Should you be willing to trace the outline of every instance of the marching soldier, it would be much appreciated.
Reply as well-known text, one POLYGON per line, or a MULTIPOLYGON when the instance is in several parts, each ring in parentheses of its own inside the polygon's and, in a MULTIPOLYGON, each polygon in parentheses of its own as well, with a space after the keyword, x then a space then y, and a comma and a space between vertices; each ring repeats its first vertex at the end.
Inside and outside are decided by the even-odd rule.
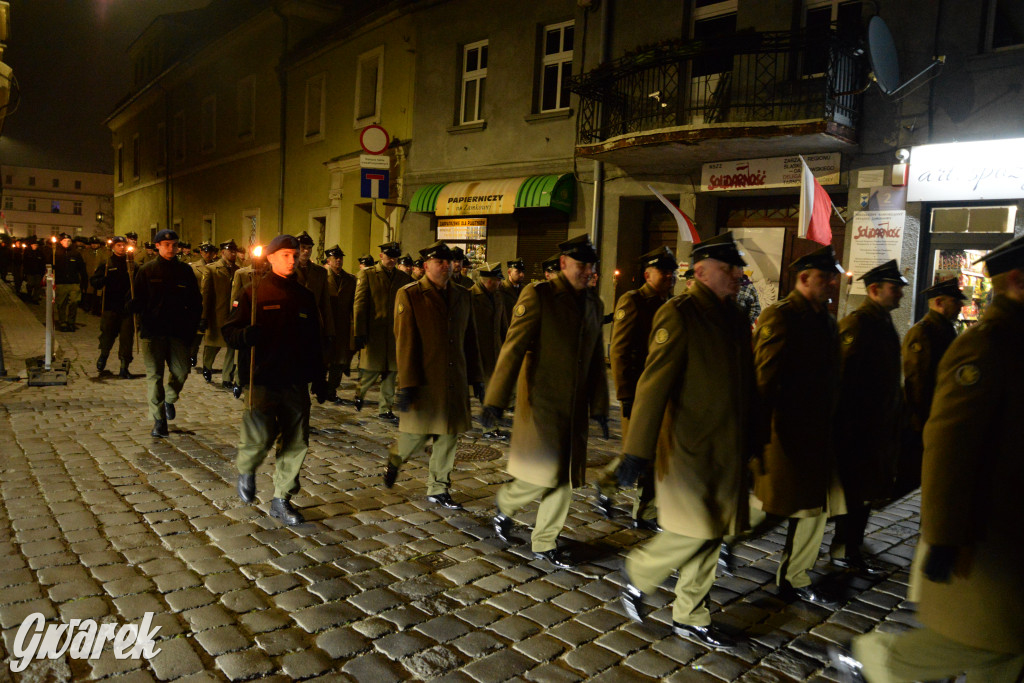
POLYGON ((396 346, 394 323, 395 300, 399 289, 412 281, 410 276, 395 267, 397 259, 401 254, 399 242, 389 242, 381 245, 380 263, 364 271, 357 281, 354 305, 354 350, 361 351, 360 362, 360 378, 354 401, 357 410, 361 409, 364 398, 370 387, 380 378, 381 384, 378 418, 396 422, 398 418, 392 411, 397 367, 396 346))
POLYGON ((38 239, 32 237, 27 249, 22 249, 22 258, 15 276, 15 291, 19 291, 21 278, 24 278, 27 296, 32 303, 39 303, 38 293, 43 289, 43 279, 45 275, 45 256, 38 239))
POLYGON ((109 257, 97 267, 90 281, 96 291, 101 292, 102 313, 100 322, 99 355, 96 364, 97 369, 102 375, 115 339, 118 340, 118 357, 120 361, 119 379, 130 379, 129 367, 133 357, 133 347, 135 328, 134 319, 129 310, 131 299, 131 274, 126 253, 127 243, 125 237, 116 236, 112 238, 112 251, 109 257))
POLYGON ((62 331, 75 332, 78 305, 88 277, 84 259, 80 252, 72 246, 71 237, 65 233, 60 233, 58 244, 55 248, 54 260, 56 313, 58 318, 58 328, 62 331))
POLYGON ((596 293, 586 285, 599 257, 587 234, 561 243, 560 273, 554 280, 525 286, 513 313, 510 326, 484 399, 485 428, 495 426, 518 378, 518 407, 515 413, 508 466, 513 481, 504 485, 497 494, 498 511, 492 522, 498 537, 509 543, 514 513, 532 500, 541 498, 531 542, 534 555, 560 567, 572 566, 572 560, 557 550, 557 540, 569 510, 573 488, 584 485, 589 418, 598 421, 607 438, 608 397, 601 329, 603 305, 596 293))
MULTIPOLYGON (((206 291, 206 283, 209 273, 207 266, 213 263, 217 254, 217 247, 208 242, 203 242, 198 249, 199 256, 189 264, 195 274, 201 292, 206 291)), ((206 302, 204 297, 202 317, 190 349, 189 356, 190 365, 195 368, 198 363, 198 353, 207 329, 207 317, 206 302)))
POLYGON ((521 258, 517 258, 506 262, 506 278, 500 283, 498 291, 503 300, 506 313, 510 313, 517 302, 525 280, 525 265, 521 258))
POLYGON ((408 253, 398 259, 396 267, 407 274, 412 275, 413 259, 408 253))
POLYGON ((144 251, 140 254, 137 249, 135 252, 136 256, 135 258, 136 264, 140 267, 146 263, 157 258, 157 251, 154 243, 148 242, 144 242, 144 251))
POLYGON ((299 242, 298 258, 294 271, 294 275, 299 284, 303 285, 313 293, 320 316, 321 345, 325 357, 332 345, 335 334, 335 328, 328 284, 328 273, 325 267, 312 262, 311 257, 314 241, 305 231, 296 236, 299 242))
POLYGON ((238 268, 236 264, 237 246, 233 239, 220 244, 220 259, 204 267, 207 275, 202 278, 204 286, 202 290, 205 327, 202 376, 208 383, 212 383, 213 366, 219 351, 224 347, 225 355, 221 375, 221 386, 232 391, 236 398, 241 395, 241 388, 235 350, 230 347, 221 333, 221 328, 226 322, 231 312, 232 303, 231 290, 234 275, 238 268))
POLYGON ((358 258, 357 261, 359 265, 359 269, 360 273, 377 265, 372 256, 367 254, 358 258))
MULTIPOLYGON (((624 293, 616 304, 610 347, 610 359, 617 397, 621 405, 623 440, 627 435, 638 383, 648 355, 648 345, 655 313, 669 298, 675 283, 675 274, 678 264, 671 250, 663 246, 640 257, 645 282, 640 288, 624 293)), ((654 460, 647 460, 647 465, 640 475, 633 512, 634 528, 658 531, 657 509, 654 503, 654 460)), ((618 489, 617 470, 622 458, 615 458, 603 471, 597 482, 596 509, 610 519, 613 513, 612 498, 618 489)))
POLYGON ((456 247, 452 249, 452 269, 453 271, 451 279, 455 283, 469 290, 474 284, 472 279, 467 276, 463 271, 467 262, 464 251, 461 247, 456 247))
POLYGON ((479 272, 480 280, 470 289, 477 341, 482 364, 484 384, 488 383, 494 370, 509 323, 508 312, 505 307, 503 297, 496 293, 501 281, 501 263, 485 264, 479 272))
POLYGON ((997 683, 1020 682, 1024 676, 1024 590, 1020 572, 1024 559, 1024 508, 1019 501, 1024 485, 1021 446, 1024 441, 1024 394, 1020 392, 1024 371, 1024 358, 1019 351, 1024 332, 1024 238, 1015 238, 983 256, 995 292, 981 322, 957 337, 939 363, 934 397, 925 430, 921 503, 921 535, 911 577, 911 598, 918 602, 917 618, 924 626, 900 634, 872 632, 853 640, 854 659, 832 656, 839 670, 847 674, 858 672, 871 683, 947 679, 966 673, 967 680, 997 683))
POLYGON ((155 437, 168 437, 167 421, 176 417, 175 405, 189 373, 188 351, 202 314, 202 296, 193 270, 173 257, 178 235, 173 230, 158 231, 154 239, 159 253, 158 257, 138 269, 134 278, 134 296, 130 309, 139 315, 139 327, 146 369, 150 415, 155 419, 151 435, 155 437), (169 376, 164 384, 165 366, 169 376))
POLYGON ((398 370, 399 384, 396 406, 400 413, 398 440, 391 449, 384 480, 385 487, 392 488, 401 465, 433 439, 434 443, 430 459, 427 486, 427 501, 449 509, 464 509, 450 495, 450 474, 454 464, 458 435, 470 428, 469 385, 479 397, 483 395, 482 377, 470 293, 450 281, 453 253, 444 242, 438 241, 421 251, 426 272, 425 278, 400 288, 396 298, 395 330, 399 364, 398 370))
POLYGON ((542 267, 545 280, 548 281, 557 278, 561 269, 560 254, 555 255, 542 262, 542 267))
POLYGON ((353 356, 352 343, 352 324, 354 300, 356 287, 356 277, 343 269, 343 260, 345 255, 340 246, 336 245, 325 252, 327 257, 328 282, 335 332, 333 343, 328 355, 328 382, 329 400, 338 401, 336 393, 341 381, 342 376, 349 376, 351 360, 353 356))
POLYGON ((838 566, 870 573, 882 573, 881 569, 864 559, 861 547, 872 503, 888 499, 892 493, 896 474, 902 410, 900 340, 891 319, 891 311, 899 307, 903 288, 908 282, 902 275, 894 259, 865 272, 860 279, 864 280, 867 296, 863 304, 840 321, 841 359, 840 400, 837 410, 836 447, 839 476, 844 490, 847 513, 836 520, 835 532, 830 548, 831 562, 838 566), (870 419, 864 419, 865 411, 870 411, 870 419))
POLYGON ((410 274, 413 280, 417 281, 423 277, 425 273, 424 270, 423 259, 415 259, 412 264, 412 268, 410 274))
POLYGON ((255 472, 276 442, 274 492, 269 514, 290 526, 304 522, 302 514, 291 505, 290 499, 299 489, 299 473, 308 449, 310 402, 310 383, 319 403, 326 397, 319 316, 313 294, 292 277, 299 247, 298 239, 290 235, 278 235, 267 246, 265 255, 271 271, 259 279, 254 293, 252 285, 245 288, 221 332, 231 346, 240 350, 240 364, 245 369, 241 380, 249 386, 251 408, 244 410, 236 464, 239 472, 237 491, 242 502, 251 503, 256 498, 255 472), (249 354, 254 354, 254 375, 248 378, 249 354))
POLYGON ((754 478, 751 518, 753 536, 784 520, 788 520, 788 532, 776 576, 782 595, 788 599, 799 598, 831 608, 838 607, 838 601, 812 586, 809 572, 817 559, 829 514, 846 512, 835 464, 833 428, 839 388, 840 354, 837 323, 826 307, 842 269, 830 245, 807 254, 790 265, 798 277, 790 295, 762 311, 754 336, 754 355, 756 374, 768 441, 761 452, 752 459, 754 478))
MULTIPOLYGON (((654 591, 674 571, 679 571, 672 619, 674 632, 712 647, 732 647, 737 643, 712 624, 707 599, 715 577, 716 560, 722 538, 746 530, 748 516, 747 462, 756 444, 754 424, 756 397, 749 319, 736 302, 745 260, 728 232, 694 245, 692 252, 697 285, 658 309, 650 326, 654 327, 643 373, 635 383, 635 416, 625 437, 618 481, 625 486, 632 483, 657 460, 659 521, 664 530, 644 545, 630 552, 624 565, 628 582, 621 599, 626 612, 634 621, 643 621, 643 594, 654 591)), ((644 258, 672 279, 676 265, 670 251, 648 253, 644 258)), ((618 314, 633 307, 623 295, 616 313, 616 325, 626 318, 618 314)))
MULTIPOLYGON (((82 254, 87 274, 94 274, 101 263, 104 255, 100 249, 103 243, 99 238, 93 236, 88 241, 88 248, 83 250, 82 254)), ((86 288, 82 298, 81 304, 83 309, 90 313, 98 315, 100 312, 100 303, 96 287, 92 284, 91 277, 86 281, 86 288)))
POLYGON ((895 496, 900 497, 920 487, 923 440, 923 430, 929 416, 936 383, 938 365, 943 355, 958 334, 954 325, 966 299, 959 286, 957 278, 952 278, 938 283, 922 292, 928 303, 928 313, 905 335, 902 346, 902 357, 904 381, 905 430, 897 472, 895 496))

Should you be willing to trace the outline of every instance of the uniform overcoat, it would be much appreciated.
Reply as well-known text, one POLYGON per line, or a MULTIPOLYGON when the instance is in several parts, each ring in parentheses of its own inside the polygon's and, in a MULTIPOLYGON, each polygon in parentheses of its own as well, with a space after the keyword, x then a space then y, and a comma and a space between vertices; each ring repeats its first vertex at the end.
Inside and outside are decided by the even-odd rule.
POLYGON ((387 269, 378 264, 363 271, 363 275, 357 278, 353 315, 354 335, 366 337, 366 346, 360 353, 360 369, 374 372, 393 371, 397 370, 396 345, 394 331, 394 315, 397 290, 413 281, 408 274, 396 268, 387 269))
POLYGON ((311 262, 305 266, 301 266, 297 263, 294 270, 296 281, 305 287, 313 293, 320 316, 320 329, 322 337, 333 337, 335 333, 335 328, 328 284, 328 277, 327 268, 311 262))
POLYGON ((356 284, 356 277, 343 269, 336 275, 332 270, 328 269, 328 289, 330 297, 335 333, 331 348, 328 354, 328 362, 347 365, 352 357, 352 327, 353 309, 356 284))
POLYGON ((508 312, 505 307, 503 298, 496 290, 493 294, 486 291, 478 282, 470 290, 476 334, 485 381, 489 379, 493 372, 508 328, 508 312))
POLYGON ((398 388, 416 387, 416 394, 409 410, 400 414, 399 431, 414 434, 457 434, 470 429, 469 383, 483 381, 469 290, 449 282, 445 290, 440 290, 427 278, 403 286, 397 293, 395 311, 395 332, 398 348, 398 388))
POLYGON ((902 348, 902 361, 904 381, 905 412, 909 428, 917 434, 921 434, 929 415, 934 394, 938 366, 942 357, 956 337, 956 330, 951 322, 936 311, 929 310, 927 314, 909 330, 903 341, 902 348))
POLYGON ((634 398, 637 383, 644 369, 648 351, 648 343, 655 314, 666 301, 646 282, 641 288, 626 292, 619 298, 614 315, 610 349, 611 367, 618 400, 630 400, 634 398))
POLYGON ((842 319, 839 324, 841 363, 840 395, 836 419, 836 448, 838 469, 847 501, 857 503, 884 499, 892 494, 899 452, 902 401, 900 341, 888 310, 868 297, 857 309, 842 319))
POLYGON ((828 508, 833 515, 846 511, 841 490, 834 490, 835 462, 833 435, 840 374, 840 354, 837 322, 827 310, 817 311, 799 291, 793 290, 786 298, 762 311, 755 331, 754 356, 758 388, 762 407, 763 428, 770 432, 761 456, 753 461, 754 493, 765 512, 782 516, 793 516, 804 511, 828 508))
POLYGON ((204 340, 205 344, 212 347, 225 347, 229 345, 222 335, 221 328, 226 322, 232 311, 232 303, 231 292, 234 275, 239 268, 221 258, 204 267, 206 272, 205 277, 196 269, 190 265, 196 273, 203 292, 203 311, 207 324, 204 340))
POLYGON ((693 538, 711 539, 739 533, 747 528, 749 511, 747 465, 756 445, 754 421, 757 398, 748 315, 734 302, 721 300, 701 282, 659 308, 655 316, 646 365, 636 387, 636 397, 623 452, 645 458, 655 458, 655 478, 659 524, 668 531, 693 538))
POLYGON ((524 285, 514 285, 506 278, 499 284, 498 293, 503 299, 507 314, 511 317, 511 312, 517 302, 524 285))
POLYGON ((924 453, 921 510, 921 556, 929 544, 959 547, 958 561, 950 583, 935 583, 916 574, 912 579, 918 599, 918 618, 923 624, 949 638, 977 648, 1004 653, 1024 654, 1024 580, 1024 505, 1020 504, 1024 483, 1024 356, 1021 352, 1021 341, 1024 337, 1024 304, 998 294, 985 311, 982 322, 967 330, 953 342, 940 363, 931 414, 924 431, 924 453))
POLYGON ((508 473, 517 478, 535 485, 551 488, 566 484, 576 487, 584 484, 589 418, 607 415, 609 404, 602 335, 603 304, 595 292, 589 288, 581 292, 574 290, 563 274, 556 279, 525 286, 513 312, 509 329, 485 396, 485 405, 506 406, 516 381, 517 400, 509 456, 508 473))

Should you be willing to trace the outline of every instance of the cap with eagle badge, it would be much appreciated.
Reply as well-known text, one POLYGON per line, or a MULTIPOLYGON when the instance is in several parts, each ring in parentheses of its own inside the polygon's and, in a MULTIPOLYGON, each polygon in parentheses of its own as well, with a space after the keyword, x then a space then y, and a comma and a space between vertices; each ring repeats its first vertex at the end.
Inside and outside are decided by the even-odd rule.
POLYGON ((1005 242, 987 253, 974 263, 984 262, 987 272, 990 277, 1004 273, 1012 270, 1024 268, 1024 235, 1005 242))
POLYGON ((233 239, 220 243, 219 246, 220 250, 224 250, 235 251, 237 252, 238 248, 234 240, 233 239))
POLYGON ((407 253, 398 259, 398 264, 401 265, 406 266, 411 268, 413 264, 413 259, 410 254, 407 253))
POLYGON ((177 242, 179 238, 178 234, 174 230, 164 229, 156 233, 153 239, 154 244, 164 241, 172 241, 177 242))
POLYGON ((366 267, 371 267, 375 265, 375 262, 372 256, 368 255, 365 255, 358 258, 358 262, 362 265, 366 267))
POLYGON ((313 238, 305 231, 304 231, 293 237, 295 237, 300 245, 309 246, 313 246, 314 242, 313 238))
POLYGON ((560 253, 549 258, 542 262, 542 268, 545 273, 556 273, 561 271, 560 262, 560 253))
POLYGON ((705 259, 712 258, 734 266, 743 267, 747 265, 742 252, 737 245, 731 232, 727 231, 714 237, 696 244, 691 249, 691 259, 694 265, 705 259))
POLYGON ((199 247, 199 251, 207 253, 213 252, 217 252, 217 247, 209 242, 203 242, 199 247))
POLYGON ((515 268, 521 271, 525 271, 525 264, 522 258, 517 258, 513 260, 506 261, 506 268, 511 269, 515 268))
POLYGON ((336 244, 330 248, 325 251, 325 256, 339 258, 346 256, 340 246, 336 244))
POLYGON ((391 258, 399 258, 401 255, 401 251, 400 242, 392 241, 379 245, 381 253, 391 258))
POLYGON ((892 259, 869 270, 857 279, 863 280, 865 285, 869 285, 881 282, 891 282, 895 284, 903 286, 909 284, 909 281, 900 273, 897 261, 892 259))
POLYGON ((595 263, 599 260, 596 249, 590 238, 589 234, 583 234, 559 244, 560 255, 564 255, 584 263, 595 263))
POLYGON ((421 258, 417 258, 419 259, 414 259, 412 263, 412 267, 422 269, 423 267, 423 261, 425 261, 421 258))
POLYGON ((678 262, 670 248, 663 246, 639 257, 639 262, 645 269, 649 267, 654 267, 661 271, 669 274, 678 269, 678 262))
POLYGON ((827 245, 806 254, 790 264, 789 268, 796 272, 811 269, 815 269, 823 271, 827 273, 836 272, 841 273, 845 272, 843 268, 839 262, 834 249, 831 245, 827 245))
POLYGON ((264 255, 268 256, 281 249, 298 249, 300 244, 300 240, 294 236, 286 234, 281 234, 272 239, 264 251, 264 255))
POLYGON ((419 252, 424 261, 432 259, 445 260, 449 261, 454 260, 453 250, 443 241, 439 240, 423 249, 419 250, 419 252))
POLYGON ((485 263, 479 268, 477 270, 478 275, 481 277, 502 278, 501 266, 500 262, 485 263))
POLYGON ((926 289, 922 293, 925 299, 931 299, 940 296, 949 296, 964 302, 967 298, 960 289, 959 285, 958 278, 952 278, 950 279, 941 281, 926 289))

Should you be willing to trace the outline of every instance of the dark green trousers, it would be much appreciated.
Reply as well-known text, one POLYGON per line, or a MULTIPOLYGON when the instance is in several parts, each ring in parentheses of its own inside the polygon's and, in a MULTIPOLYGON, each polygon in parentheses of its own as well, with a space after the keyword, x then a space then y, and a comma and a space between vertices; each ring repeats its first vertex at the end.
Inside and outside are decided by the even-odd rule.
POLYGON ((99 348, 101 356, 107 357, 112 349, 115 340, 119 341, 118 358, 124 363, 129 363, 133 360, 134 323, 131 314, 115 311, 104 311, 101 317, 100 326, 99 348))
POLYGON ((236 461, 238 471, 244 474, 255 473, 276 442, 274 485, 274 498, 287 499, 297 491, 299 473, 308 449, 309 435, 310 400, 308 387, 304 383, 280 387, 257 385, 252 389, 252 409, 244 410, 240 434, 240 441, 236 461))
POLYGON ((208 344, 204 346, 203 352, 202 367, 206 370, 212 370, 216 358, 222 347, 226 352, 221 374, 221 380, 225 382, 229 381, 240 385, 240 380, 236 360, 237 351, 229 347, 212 346, 208 344))
POLYGON ((187 343, 173 337, 154 337, 142 340, 142 348, 147 377, 147 389, 151 416, 154 420, 165 419, 164 402, 174 404, 177 400, 189 373, 190 368, 187 343), (164 377, 165 368, 168 375, 165 384, 164 377))
POLYGON ((453 469, 458 442, 458 434, 431 435, 427 434, 415 434, 400 432, 397 440, 390 450, 389 457, 389 463, 394 466, 399 467, 413 455, 424 448, 430 439, 435 438, 428 467, 427 495, 436 495, 446 492, 450 486, 450 474, 453 469))
POLYGON ((360 370, 358 393, 359 398, 363 398, 379 377, 381 382, 380 393, 380 400, 378 410, 378 414, 383 414, 392 410, 393 403, 395 395, 395 391, 397 372, 393 371, 383 371, 360 370))

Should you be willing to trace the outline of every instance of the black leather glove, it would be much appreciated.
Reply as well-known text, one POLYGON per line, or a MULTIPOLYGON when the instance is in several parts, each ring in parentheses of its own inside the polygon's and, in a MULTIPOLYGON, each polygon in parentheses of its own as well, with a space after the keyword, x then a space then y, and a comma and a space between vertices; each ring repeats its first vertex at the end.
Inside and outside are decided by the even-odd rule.
POLYGON ((607 416, 599 415, 592 418, 598 423, 601 428, 603 438, 607 440, 610 436, 608 421, 607 416))
POLYGON ((622 417, 627 419, 631 417, 631 414, 633 406, 633 399, 622 399, 620 401, 621 413, 622 417))
POLYGON ((314 396, 319 404, 323 404, 327 399, 331 393, 329 389, 327 381, 323 378, 319 378, 311 383, 311 392, 314 396))
POLYGON ((484 405, 481 417, 482 424, 486 429, 490 430, 494 428, 502 417, 503 409, 496 406, 484 405))
POLYGON ((203 333, 207 332, 208 326, 208 321, 205 319, 200 319, 198 327, 198 332, 203 333))
POLYGON ((353 347, 356 352, 362 349, 366 346, 366 335, 356 335, 353 339, 353 347))
POLYGON ((472 389, 474 397, 482 403, 484 399, 484 384, 481 382, 474 382, 470 384, 472 389))
POLYGON ((399 412, 407 412, 410 408, 418 393, 417 388, 411 386, 397 390, 394 405, 395 410, 399 412))
POLYGON ((940 583, 949 583, 958 554, 958 548, 954 546, 931 546, 928 550, 923 569, 924 573, 929 580, 940 583))
POLYGON ((245 328, 243 332, 243 342, 246 346, 253 347, 259 342, 261 335, 261 330, 259 326, 255 325, 250 325, 245 328))
POLYGON ((619 486, 624 488, 634 485, 647 464, 646 460, 637 456, 626 454, 621 463, 616 471, 616 475, 619 486))

